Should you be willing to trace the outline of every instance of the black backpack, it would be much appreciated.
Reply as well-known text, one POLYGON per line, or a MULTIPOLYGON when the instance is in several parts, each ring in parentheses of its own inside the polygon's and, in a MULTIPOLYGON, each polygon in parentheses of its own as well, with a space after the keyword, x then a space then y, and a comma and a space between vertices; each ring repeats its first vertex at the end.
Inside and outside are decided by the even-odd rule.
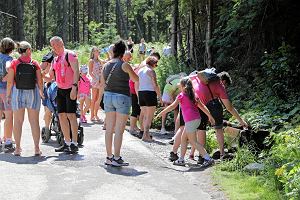
POLYGON ((20 64, 17 65, 16 72, 15 80, 16 84, 16 88, 19 89, 28 90, 35 89, 37 77, 36 79, 36 66, 30 60, 30 63, 23 63, 19 58, 20 64))

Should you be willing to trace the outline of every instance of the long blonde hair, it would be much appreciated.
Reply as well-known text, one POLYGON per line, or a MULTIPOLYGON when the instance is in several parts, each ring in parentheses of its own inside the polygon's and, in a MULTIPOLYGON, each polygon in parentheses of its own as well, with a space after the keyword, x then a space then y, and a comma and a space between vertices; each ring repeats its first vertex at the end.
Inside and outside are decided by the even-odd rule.
MULTIPOLYGON (((94 46, 93 46, 91 50, 90 57, 90 59, 94 59, 94 51, 97 50, 99 51, 98 47, 94 46)), ((99 62, 99 58, 95 58, 98 60, 99 62)))

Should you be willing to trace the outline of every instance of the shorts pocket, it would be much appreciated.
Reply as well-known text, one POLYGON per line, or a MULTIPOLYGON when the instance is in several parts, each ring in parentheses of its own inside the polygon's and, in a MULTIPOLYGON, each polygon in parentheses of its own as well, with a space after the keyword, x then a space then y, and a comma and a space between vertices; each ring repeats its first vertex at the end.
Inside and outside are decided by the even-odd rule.
POLYGON ((120 106, 130 106, 130 102, 128 101, 130 101, 129 97, 123 96, 117 96, 116 101, 117 99, 117 105, 120 106))

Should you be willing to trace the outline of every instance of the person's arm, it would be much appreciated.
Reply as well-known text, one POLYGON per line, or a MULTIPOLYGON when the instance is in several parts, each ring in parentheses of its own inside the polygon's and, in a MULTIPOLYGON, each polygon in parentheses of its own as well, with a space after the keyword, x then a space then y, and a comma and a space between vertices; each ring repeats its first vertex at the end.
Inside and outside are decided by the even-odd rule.
POLYGON ((14 70, 11 68, 8 69, 7 80, 7 87, 6 94, 6 98, 10 103, 11 97, 11 93, 14 82, 14 70))
POLYGON ((160 117, 164 114, 166 114, 171 111, 175 109, 178 105, 179 104, 179 100, 177 98, 174 102, 161 111, 155 118, 159 118, 160 117))
POLYGON ((239 122, 243 127, 248 127, 248 124, 242 119, 237 111, 233 106, 229 99, 221 99, 221 100, 226 108, 239 122))
POLYGON ((212 126, 215 125, 215 121, 213 117, 207 107, 198 99, 197 102, 197 106, 207 115, 212 126))
POLYGON ((94 80, 95 77, 93 73, 93 60, 90 59, 89 64, 88 62, 89 74, 94 80))
MULTIPOLYGON (((74 57, 74 60, 70 61, 70 65, 74 73, 73 78, 73 84, 78 84, 79 79, 79 65, 77 57, 74 57)), ((77 86, 73 85, 72 84, 72 89, 70 94, 70 98, 73 100, 75 100, 77 96, 77 89, 78 85, 77 86)))
MULTIPOLYGON (((37 84, 39 89, 39 93, 42 99, 43 98, 44 100, 43 85, 43 81, 41 72, 41 68, 38 66, 36 66, 37 70, 36 71, 37 84)), ((38 63, 35 64, 38 65, 38 63)))
POLYGON ((105 64, 102 69, 100 79, 100 83, 99 96, 99 100, 101 103, 101 99, 102 101, 105 85, 104 72, 103 74, 105 67, 108 65, 106 64, 105 64))
POLYGON ((156 74, 154 70, 149 71, 147 72, 148 74, 151 78, 153 86, 158 97, 161 104, 162 104, 162 100, 161 95, 160 88, 157 82, 156 74))
POLYGON ((139 78, 135 72, 133 70, 131 66, 127 63, 123 63, 122 66, 122 70, 127 73, 128 73, 131 80, 135 82, 136 82, 140 79, 139 78))

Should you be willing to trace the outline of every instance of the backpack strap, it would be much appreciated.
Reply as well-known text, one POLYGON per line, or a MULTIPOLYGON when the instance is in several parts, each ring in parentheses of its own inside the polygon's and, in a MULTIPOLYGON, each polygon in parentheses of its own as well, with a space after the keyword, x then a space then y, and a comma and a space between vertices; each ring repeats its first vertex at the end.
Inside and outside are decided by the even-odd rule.
POLYGON ((65 59, 69 67, 71 67, 69 60, 69 56, 68 58, 69 54, 68 51, 65 56, 65 59))

